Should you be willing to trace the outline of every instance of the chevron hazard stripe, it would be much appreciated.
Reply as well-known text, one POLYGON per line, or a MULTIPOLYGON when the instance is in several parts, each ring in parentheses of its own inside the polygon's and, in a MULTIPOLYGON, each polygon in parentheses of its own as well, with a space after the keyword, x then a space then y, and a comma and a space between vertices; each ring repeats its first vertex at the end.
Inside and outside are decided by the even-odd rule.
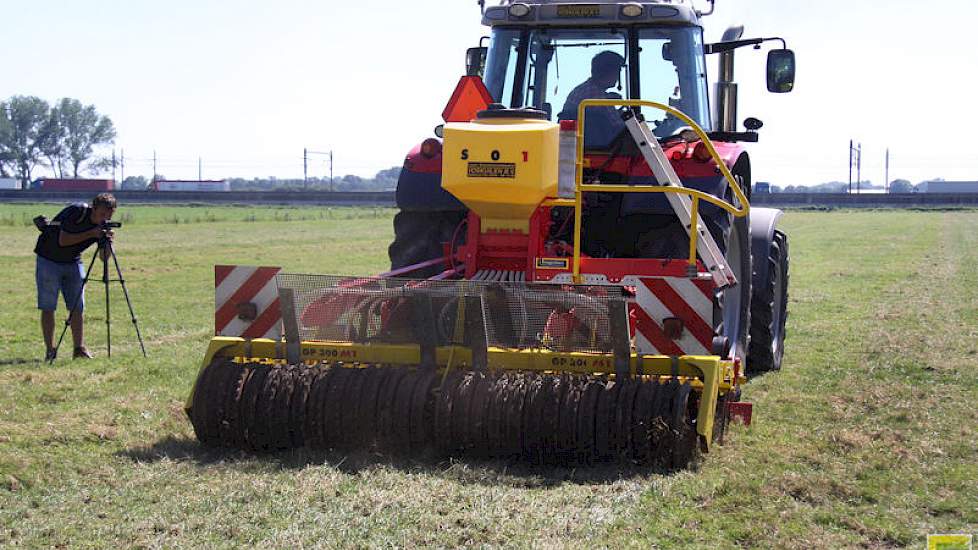
POLYGON ((276 275, 281 270, 277 267, 227 266, 215 266, 215 333, 220 336, 232 336, 250 338, 263 338, 280 339, 282 327, 276 275))
POLYGON ((712 282, 678 277, 649 277, 639 279, 640 283, 636 287, 636 304, 635 345, 638 353, 648 355, 709 355, 714 335, 712 294, 715 287, 712 282), (683 331, 678 339, 669 339, 663 328, 664 321, 670 318, 677 318, 683 321, 683 331))

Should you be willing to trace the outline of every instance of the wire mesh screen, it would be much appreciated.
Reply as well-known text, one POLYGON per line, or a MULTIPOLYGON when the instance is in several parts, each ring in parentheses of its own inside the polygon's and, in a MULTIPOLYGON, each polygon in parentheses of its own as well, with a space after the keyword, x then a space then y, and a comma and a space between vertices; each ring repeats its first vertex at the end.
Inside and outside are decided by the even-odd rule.
POLYGON ((277 282, 281 292, 291 293, 301 340, 349 341, 359 343, 470 345, 478 338, 487 346, 522 349, 543 347, 560 351, 611 351, 609 314, 626 316, 621 288, 615 287, 560 286, 459 280, 446 281, 279 273, 277 282))

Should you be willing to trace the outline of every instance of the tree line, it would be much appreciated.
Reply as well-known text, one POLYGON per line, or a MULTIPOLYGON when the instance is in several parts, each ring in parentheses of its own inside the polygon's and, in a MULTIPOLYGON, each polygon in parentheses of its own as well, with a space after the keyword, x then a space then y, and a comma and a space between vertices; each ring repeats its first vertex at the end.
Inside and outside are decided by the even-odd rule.
MULTIPOLYGON (((799 185, 790 185, 783 188, 779 186, 772 185, 770 189, 771 193, 847 193, 849 189, 850 184, 847 182, 834 181, 811 186, 799 185)), ((908 180, 904 179, 898 179, 891 181, 888 188, 890 193, 909 193, 915 191, 917 187, 908 180)), ((879 185, 875 185, 868 181, 864 181, 857 183, 856 181, 852 183, 853 192, 858 188, 862 190, 884 189, 879 185)), ((940 181, 941 177, 934 180, 926 180, 929 181, 940 181)))
POLYGON ((112 144, 116 136, 116 131, 110 117, 99 114, 93 105, 84 105, 77 99, 63 98, 52 105, 40 97, 19 95, 0 102, 0 177, 17 177, 26 189, 32 180, 32 173, 40 166, 49 167, 58 178, 67 177, 77 178, 84 172, 96 173, 111 167, 111 158, 96 156, 96 150, 99 146, 112 144))

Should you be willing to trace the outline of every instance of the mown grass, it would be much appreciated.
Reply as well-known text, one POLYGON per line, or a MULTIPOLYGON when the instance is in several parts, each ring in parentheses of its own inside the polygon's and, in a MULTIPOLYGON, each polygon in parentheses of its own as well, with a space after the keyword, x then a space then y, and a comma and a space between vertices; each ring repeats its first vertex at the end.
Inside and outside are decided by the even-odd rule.
POLYGON ((279 264, 294 272, 370 274, 385 269, 392 211, 374 209, 121 207, 127 218, 116 245, 147 343, 150 359, 140 357, 120 290, 113 288, 113 358, 105 358, 102 289, 88 291, 88 342, 100 358, 84 363, 61 359, 52 366, 42 364, 33 282, 33 228, 21 221, 53 210, 52 206, 0 206, 2 316, 0 320, 0 545, 185 547, 208 546, 561 546, 869 548, 924 547, 927 532, 978 533, 978 410, 978 272, 976 212, 789 212, 784 223, 791 236, 792 294, 785 371, 753 380, 745 394, 756 405, 754 426, 734 429, 724 445, 693 470, 666 475, 619 467, 596 469, 544 469, 511 464, 296 452, 259 456, 206 450, 197 445, 182 409, 210 333, 213 316, 213 263, 279 264))

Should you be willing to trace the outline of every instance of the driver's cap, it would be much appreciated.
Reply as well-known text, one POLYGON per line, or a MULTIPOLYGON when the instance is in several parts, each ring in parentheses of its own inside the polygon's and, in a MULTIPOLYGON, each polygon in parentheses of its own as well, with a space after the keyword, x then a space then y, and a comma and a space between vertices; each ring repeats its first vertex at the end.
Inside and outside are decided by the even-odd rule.
POLYGON ((618 71, 626 64, 625 58, 618 54, 612 51, 602 51, 594 56, 591 64, 592 74, 606 73, 618 71))

